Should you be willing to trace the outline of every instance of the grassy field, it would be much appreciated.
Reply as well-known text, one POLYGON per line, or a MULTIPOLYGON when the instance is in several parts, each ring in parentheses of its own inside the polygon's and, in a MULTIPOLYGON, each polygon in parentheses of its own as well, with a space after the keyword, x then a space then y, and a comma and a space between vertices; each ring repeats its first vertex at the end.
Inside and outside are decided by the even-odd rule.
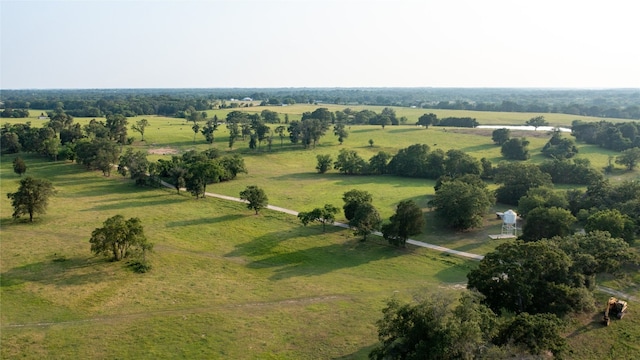
MULTIPOLYGON (((394 249, 375 237, 363 244, 347 230, 332 227, 323 234, 320 226, 302 227, 294 216, 268 211, 256 216, 241 204, 212 199, 200 200, 166 189, 140 189, 115 173, 110 179, 71 163, 46 161, 27 155, 28 175, 50 179, 59 191, 50 205, 49 212, 32 224, 12 221, 9 201, 0 201, 1 351, 1 358, 131 358, 362 359, 377 340, 375 323, 386 300, 393 296, 408 299, 417 294, 441 293, 455 297, 475 262, 418 248, 394 249), (149 239, 157 245, 150 259, 155 269, 144 275, 133 274, 122 265, 91 256, 88 241, 91 231, 115 214, 140 217, 149 239)), ((235 196, 246 186, 255 184, 265 189, 271 204, 303 212, 330 202, 341 208, 343 192, 355 188, 370 191, 384 219, 389 217, 400 200, 413 199, 424 209, 433 192, 434 181, 386 176, 344 176, 332 171, 321 176, 315 172, 316 154, 336 155, 341 148, 354 149, 365 159, 382 150, 392 152, 415 143, 426 143, 433 149, 460 149, 498 164, 501 159, 499 148, 491 143, 491 130, 438 128, 422 129, 410 125, 394 127, 354 126, 342 147, 332 135, 325 136, 316 148, 307 150, 275 140, 270 152, 264 143, 258 151, 248 149, 247 142, 238 141, 232 151, 227 148, 228 134, 223 126, 216 134, 215 148, 243 155, 249 172, 233 181, 209 186, 208 191, 235 196)), ((639 358, 640 322, 631 303, 631 314, 606 329, 598 324, 600 314, 589 314, 575 320, 567 331, 573 358, 639 358)), ((149 158, 169 158, 168 151, 204 150, 210 147, 199 134, 194 144, 192 130, 185 120, 146 116, 150 123, 143 142, 134 142, 133 147, 142 150, 167 150, 149 158)), ((415 239, 484 255, 502 241, 488 241, 488 234, 499 233, 501 223, 489 212, 481 229, 458 233, 443 230, 428 210, 425 231, 415 239)), ((626 278, 602 278, 602 283, 640 298, 640 277, 635 267, 626 278)), ((10 166, 14 156, 2 156, 0 165, 1 195, 15 190, 19 179, 10 166)), ((527 132, 534 163, 544 160, 539 153, 550 135, 543 132, 527 132)), ((602 168, 612 153, 581 144, 580 154, 602 168)), ((272 109, 292 111, 290 119, 318 107, 299 105, 272 109)), ((612 179, 637 179, 637 173, 617 171, 612 179)), ((407 109, 417 118, 426 109, 407 109)), ((502 205, 491 210, 507 210, 502 205)), ((90 119, 75 119, 83 124, 90 119)))
MULTIPOLYGON (((213 199, 199 200, 167 190, 138 189, 128 180, 105 177, 72 164, 42 162, 35 158, 27 158, 30 175, 49 178, 60 192, 51 203, 49 213, 31 224, 10 221, 10 204, 5 201, 1 204, 2 222, 2 358, 139 358, 176 357, 199 358, 334 358, 351 354, 365 354, 376 339, 374 324, 386 300, 392 296, 407 298, 422 292, 456 292, 466 273, 476 263, 420 249, 393 249, 379 240, 362 243, 347 230, 332 227, 324 235, 319 226, 302 227, 294 216, 268 211, 256 216, 242 205, 213 199), (100 225, 105 218, 116 214, 141 217, 148 237, 157 245, 151 259, 155 267, 149 274, 137 275, 124 269, 123 264, 108 262, 90 255, 88 239, 92 230, 100 225)), ((2 157, 2 193, 13 191, 17 178, 10 168, 10 157, 2 157)))

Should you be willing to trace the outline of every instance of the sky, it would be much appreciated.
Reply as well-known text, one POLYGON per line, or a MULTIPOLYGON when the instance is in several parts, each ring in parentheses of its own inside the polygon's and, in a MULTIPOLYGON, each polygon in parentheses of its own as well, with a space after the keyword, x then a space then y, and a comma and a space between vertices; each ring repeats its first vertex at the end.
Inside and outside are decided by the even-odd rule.
POLYGON ((172 0, 112 0, 20 1, 0 0, 0 89, 149 88, 252 88, 295 87, 509 87, 566 88, 640 88, 640 32, 637 0, 438 0, 172 0))

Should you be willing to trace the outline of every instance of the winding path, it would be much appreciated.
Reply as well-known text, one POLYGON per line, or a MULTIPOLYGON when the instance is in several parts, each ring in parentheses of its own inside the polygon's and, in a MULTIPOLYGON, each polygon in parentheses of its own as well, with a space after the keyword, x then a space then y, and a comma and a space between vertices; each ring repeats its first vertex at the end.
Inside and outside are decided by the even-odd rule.
MULTIPOLYGON (((452 249, 411 239, 407 239, 407 243, 415 246, 427 248, 433 250, 451 254, 475 260, 481 260, 485 257, 482 255, 465 252, 452 249)), ((630 300, 636 300, 635 297, 613 289, 601 286, 597 286, 597 289, 602 292, 620 297, 624 297, 630 300)), ((247 203, 246 201, 239 198, 214 193, 206 192, 205 195, 207 196, 236 202, 247 203)), ((299 215, 297 211, 292 210, 272 205, 268 205, 266 208, 271 210, 289 214, 295 216, 299 215)), ((334 222, 333 225, 344 228, 350 228, 346 223, 334 222)), ((174 185, 162 181, 162 184, 166 187, 175 189, 174 185)), ((373 232, 373 235, 382 236, 382 233, 378 232, 373 232)))
MULTIPOLYGON (((485 256, 480 255, 456 250, 411 239, 407 239, 407 243, 416 246, 427 248, 438 251, 476 260, 482 260, 485 256)), ((218 194, 205 192, 206 196, 232 201, 246 203, 246 201, 239 198, 218 194)), ((285 213, 295 216, 297 216, 298 212, 293 210, 271 205, 267 205, 267 209, 285 213)), ((345 228, 350 228, 347 224, 334 221, 333 226, 345 228)), ((167 183, 163 183, 164 186, 175 188, 173 185, 167 183)), ((382 236, 381 232, 376 231, 376 232, 371 233, 378 236, 382 236)))

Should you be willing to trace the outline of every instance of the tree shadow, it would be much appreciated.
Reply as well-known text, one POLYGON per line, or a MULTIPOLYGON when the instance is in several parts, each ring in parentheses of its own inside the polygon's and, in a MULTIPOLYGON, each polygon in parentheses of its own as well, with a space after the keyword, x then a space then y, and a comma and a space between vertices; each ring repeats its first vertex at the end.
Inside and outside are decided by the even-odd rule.
POLYGON ((331 359, 333 360, 348 360, 363 359, 367 359, 370 352, 374 349, 375 345, 376 344, 371 344, 373 345, 363 347, 352 353, 338 357, 335 357, 331 359))
POLYGON ((229 221, 233 221, 245 217, 245 215, 237 214, 228 214, 223 216, 215 217, 205 217, 197 219, 193 219, 177 221, 170 222, 166 223, 166 227, 182 227, 186 226, 209 225, 229 221))
POLYGON ((90 208, 83 209, 82 211, 93 211, 116 210, 133 208, 144 207, 166 206, 185 201, 183 198, 168 197, 164 194, 160 195, 140 196, 136 196, 136 198, 128 201, 119 200, 109 203, 100 202, 100 205, 97 205, 90 208), (152 200, 147 200, 156 197, 162 197, 162 199, 152 200))
POLYGON ((466 152, 464 153, 471 153, 479 151, 483 151, 495 148, 495 144, 481 144, 483 145, 478 145, 466 147, 459 150, 466 152))
POLYGON ((236 245, 236 249, 233 251, 225 255, 225 257, 241 257, 245 256, 250 257, 260 257, 269 254, 273 248, 277 246, 281 243, 292 239, 305 237, 304 233, 296 229, 271 232, 255 238, 252 241, 236 245))
MULTIPOLYGON (((309 231, 289 230, 290 231, 273 232, 257 238, 247 243, 238 245, 235 250, 224 256, 231 257, 248 257, 254 259, 248 263, 247 267, 256 269, 273 268, 275 273, 269 278, 274 281, 301 276, 317 276, 341 269, 355 267, 366 264, 370 262, 392 258, 406 253, 406 249, 398 249, 372 239, 364 243, 358 239, 352 239, 344 243, 313 247, 292 251, 281 250, 273 251, 275 247, 284 242, 300 238, 310 238, 309 231)), ((335 227, 327 227, 325 234, 344 231, 344 229, 335 227)), ((323 233, 316 233, 315 236, 322 236, 323 233)))
POLYGON ((100 182, 92 182, 91 180, 87 180, 83 186, 83 191, 74 191, 71 195, 78 197, 82 197, 101 196, 109 194, 125 194, 129 193, 134 194, 144 193, 146 191, 156 190, 153 188, 135 186, 133 182, 126 178, 126 183, 114 183, 110 181, 100 182))
POLYGON ((466 282, 467 278, 467 274, 475 267, 475 263, 463 262, 449 260, 445 257, 452 255, 448 254, 442 254, 439 260, 449 265, 449 266, 435 274, 435 278, 441 282, 447 284, 454 284, 454 286, 458 286, 462 289, 466 288, 466 282))
MULTIPOLYGON (((602 322, 604 314, 599 310, 597 313, 593 315, 588 323, 578 328, 566 337, 571 338, 582 335, 589 332, 606 326, 602 322)), ((612 320, 618 320, 613 317, 612 320)))
POLYGON ((402 128, 394 128, 388 131, 390 133, 401 133, 419 131, 425 131, 425 129, 417 127, 404 127, 402 128))
POLYGON ((351 132, 354 133, 361 133, 374 132, 379 130, 383 130, 380 128, 382 127, 376 126, 375 127, 369 128, 352 130, 351 132))
POLYGON ((107 261, 97 257, 87 258, 76 257, 72 258, 67 258, 61 255, 54 254, 49 260, 34 263, 10 269, 0 275, 0 288, 9 287, 21 284, 27 282, 35 282, 50 285, 63 286, 80 285, 100 282, 110 277, 110 274, 96 265, 103 264, 107 261))

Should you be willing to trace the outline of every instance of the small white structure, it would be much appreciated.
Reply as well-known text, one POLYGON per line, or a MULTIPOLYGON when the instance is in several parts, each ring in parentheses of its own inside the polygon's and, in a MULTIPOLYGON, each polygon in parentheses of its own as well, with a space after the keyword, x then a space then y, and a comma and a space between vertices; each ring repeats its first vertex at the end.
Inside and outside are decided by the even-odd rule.
POLYGON ((508 211, 504 212, 502 218, 503 222, 501 235, 504 237, 510 236, 517 237, 517 213, 510 209, 508 211))
POLYGON ((510 209, 504 213, 500 212, 496 212, 497 217, 502 220, 502 229, 501 234, 497 235, 488 235, 492 239, 502 239, 517 238, 517 225, 518 217, 517 213, 510 209))

